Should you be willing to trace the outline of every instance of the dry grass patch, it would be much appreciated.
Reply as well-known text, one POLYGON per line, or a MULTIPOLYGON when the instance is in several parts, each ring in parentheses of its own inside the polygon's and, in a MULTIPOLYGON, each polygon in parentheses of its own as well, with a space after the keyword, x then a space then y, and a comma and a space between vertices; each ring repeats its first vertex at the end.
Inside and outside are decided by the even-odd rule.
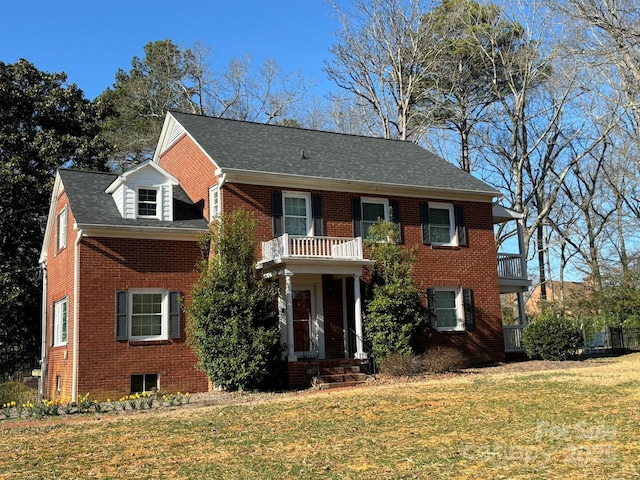
POLYGON ((316 478, 326 479, 481 478, 637 478, 640 474, 640 441, 637 436, 640 402, 640 355, 630 355, 609 363, 584 368, 517 373, 490 369, 458 376, 316 394, 258 396, 259 401, 252 403, 247 395, 228 405, 195 405, 180 409, 121 415, 92 416, 82 422, 59 419, 27 423, 0 423, 0 478, 172 478, 271 479, 316 478))

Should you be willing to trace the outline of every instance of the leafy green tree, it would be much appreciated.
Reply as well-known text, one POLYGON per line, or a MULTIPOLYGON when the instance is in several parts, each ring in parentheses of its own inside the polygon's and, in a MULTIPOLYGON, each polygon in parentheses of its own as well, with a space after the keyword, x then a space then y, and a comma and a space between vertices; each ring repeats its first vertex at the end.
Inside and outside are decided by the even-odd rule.
POLYGON ((116 146, 113 161, 122 168, 145 160, 151 157, 158 139, 166 112, 171 109, 203 114, 202 99, 202 88, 206 71, 197 52, 190 49, 181 49, 170 40, 162 40, 147 43, 144 47, 145 56, 141 58, 136 56, 132 59, 130 72, 118 69, 115 84, 100 95, 101 100, 113 106, 114 112, 103 124, 103 133, 106 139, 116 146))
POLYGON ((365 336, 372 346, 374 357, 379 361, 392 352, 410 356, 413 352, 413 342, 418 326, 423 319, 425 311, 420 299, 419 293, 414 283, 412 274, 415 255, 413 251, 403 248, 398 244, 399 233, 395 224, 387 221, 379 221, 370 228, 371 259, 375 261, 372 272, 371 289, 371 297, 366 304, 365 336))
POLYGON ((483 120, 488 106, 500 100, 498 91, 505 91, 507 87, 503 72, 507 66, 502 59, 515 57, 523 45, 523 27, 515 22, 505 19, 500 7, 492 3, 480 3, 474 0, 443 0, 441 4, 423 17, 421 24, 426 31, 421 36, 424 50, 434 52, 428 60, 431 69, 430 74, 425 76, 421 85, 426 91, 421 102, 424 117, 419 120, 452 130, 458 136, 460 145, 459 166, 466 171, 471 172, 470 144, 472 131, 475 125, 483 120), (434 61, 438 68, 433 68, 434 61))
POLYGON ((191 344, 200 361, 199 365, 215 385, 230 390, 259 388, 267 379, 280 353, 279 340, 279 323, 277 307, 277 288, 275 284, 263 278, 255 268, 255 247, 254 234, 256 222, 246 211, 240 209, 228 214, 223 214, 211 228, 209 237, 213 250, 211 257, 202 266, 200 279, 192 291, 192 304, 188 312, 191 344))
POLYGON ((41 72, 29 62, 22 59, 13 64, 0 63, 0 297, 2 301, 0 312, 0 376, 12 373, 34 362, 40 345, 39 336, 41 285, 38 261, 56 168, 70 166, 89 169, 105 169, 105 159, 109 152, 106 144, 99 139, 98 118, 104 112, 99 103, 91 103, 75 84, 66 84, 66 74, 41 72))

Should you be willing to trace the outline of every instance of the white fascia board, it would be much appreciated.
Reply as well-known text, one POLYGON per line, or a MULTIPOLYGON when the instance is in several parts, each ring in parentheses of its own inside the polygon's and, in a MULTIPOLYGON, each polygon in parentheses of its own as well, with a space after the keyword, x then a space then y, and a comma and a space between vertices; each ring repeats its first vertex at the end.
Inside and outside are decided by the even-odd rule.
POLYGON ((499 191, 492 192, 458 189, 452 189, 381 183, 374 183, 366 181, 335 179, 266 172, 250 172, 225 168, 220 170, 226 175, 226 182, 270 186, 280 186, 284 188, 295 188, 317 190, 347 192, 362 194, 367 194, 421 198, 432 198, 445 200, 474 201, 486 203, 491 203, 495 198, 500 196, 499 191))
POLYGON ((46 228, 39 259, 40 264, 46 262, 48 255, 48 246, 51 240, 55 219, 55 213, 57 202, 57 198, 64 189, 61 178, 57 171, 52 192, 46 228))
POLYGON ((103 225, 89 225, 85 224, 80 226, 86 237, 130 238, 135 239, 175 240, 178 241, 196 241, 201 234, 207 233, 208 229, 177 229, 154 227, 127 227, 103 225))

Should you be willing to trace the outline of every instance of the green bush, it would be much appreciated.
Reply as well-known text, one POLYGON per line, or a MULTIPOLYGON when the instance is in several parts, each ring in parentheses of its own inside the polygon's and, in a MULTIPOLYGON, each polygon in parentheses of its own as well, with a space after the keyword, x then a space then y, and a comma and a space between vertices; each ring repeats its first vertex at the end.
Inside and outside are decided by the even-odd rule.
POLYGON ((364 324, 364 332, 367 340, 371 345, 374 357, 379 362, 386 356, 392 353, 407 355, 413 354, 413 343, 419 324, 423 321, 425 311, 420 299, 419 291, 414 284, 412 274, 415 257, 415 252, 398 245, 399 235, 396 224, 380 220, 369 229, 370 238, 367 242, 371 249, 371 258, 375 263, 371 271, 371 283, 370 294, 365 303, 366 318, 364 324))
POLYGON ((7 404, 13 402, 19 405, 31 402, 31 403, 35 402, 38 397, 38 392, 30 388, 25 384, 20 382, 8 382, 0 384, 0 405, 7 404))
POLYGON ((259 388, 267 381, 280 354, 279 337, 279 320, 277 306, 277 287, 274 283, 264 279, 255 267, 255 251, 254 234, 256 223, 245 210, 237 210, 229 214, 222 215, 210 230, 214 256, 202 265, 201 278, 192 291, 192 303, 189 313, 189 330, 191 346, 200 360, 199 366, 216 386, 231 390, 247 390, 259 388))
POLYGON ((552 313, 543 313, 534 318, 532 322, 528 324, 523 333, 522 341, 526 354, 531 358, 538 358, 546 360, 566 360, 577 353, 584 343, 583 335, 578 325, 565 317, 555 315, 552 313))

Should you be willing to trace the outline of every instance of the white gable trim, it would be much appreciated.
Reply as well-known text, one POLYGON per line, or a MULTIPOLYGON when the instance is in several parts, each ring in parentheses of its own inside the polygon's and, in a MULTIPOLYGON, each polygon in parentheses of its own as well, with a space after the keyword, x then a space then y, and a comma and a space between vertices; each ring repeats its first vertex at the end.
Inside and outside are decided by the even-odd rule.
POLYGON ((48 247, 55 229, 56 209, 58 196, 64 191, 64 186, 58 171, 56 174, 52 191, 50 204, 45 233, 39 259, 39 263, 43 263, 47 261, 48 255, 48 247))
POLYGON ((180 139, 186 136, 195 144, 202 153, 214 166, 217 170, 219 168, 216 162, 196 140, 178 121, 169 111, 165 117, 165 119, 158 143, 157 144, 152 161, 157 164, 160 160, 161 156, 168 150, 180 139), (184 133, 176 137, 176 132, 179 128, 184 133))

